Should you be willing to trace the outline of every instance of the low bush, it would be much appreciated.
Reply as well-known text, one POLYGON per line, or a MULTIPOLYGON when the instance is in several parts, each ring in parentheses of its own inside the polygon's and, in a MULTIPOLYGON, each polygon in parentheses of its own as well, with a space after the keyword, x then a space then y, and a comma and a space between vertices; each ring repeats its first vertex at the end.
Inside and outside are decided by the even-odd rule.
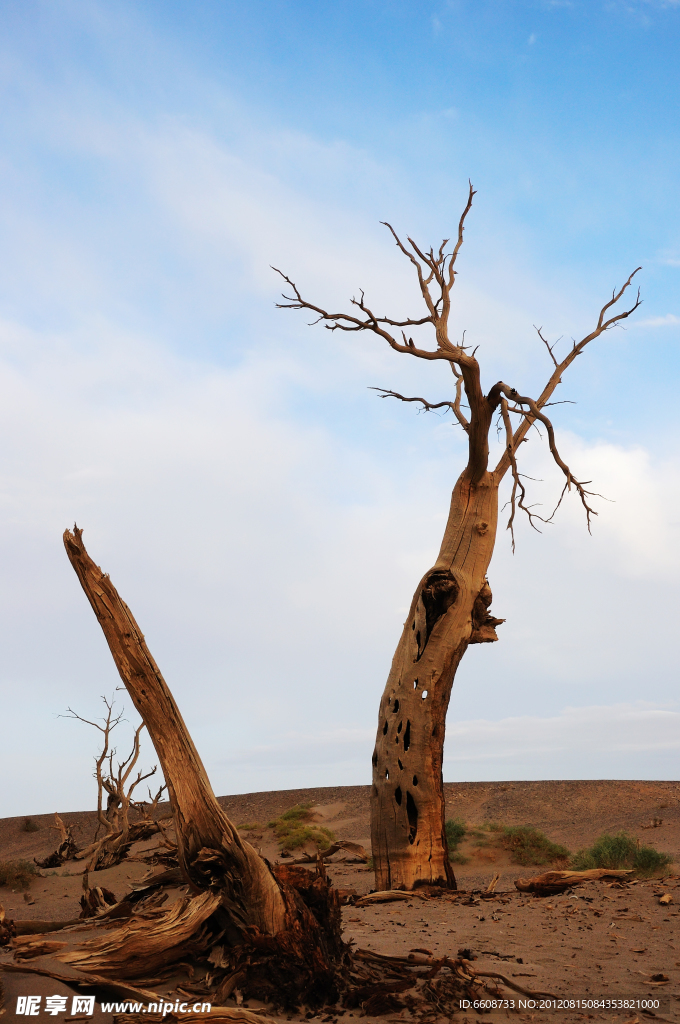
POLYGON ((24 832, 31 833, 41 830, 39 825, 29 817, 24 820, 21 830, 24 832))
POLYGON ((500 834, 500 845, 511 853, 511 859, 513 863, 526 866, 533 865, 544 865, 562 861, 566 863, 570 856, 570 852, 563 846, 553 842, 539 830, 532 826, 501 826, 498 830, 500 834))
POLYGON ((35 864, 24 860, 0 862, 0 886, 5 886, 9 888, 15 889, 19 888, 25 890, 29 888, 32 880, 38 875, 38 870, 35 864))
POLYGON ((506 826, 493 822, 488 822, 473 826, 467 826, 460 818, 446 823, 447 835, 449 839, 450 859, 459 863, 466 863, 469 858, 463 856, 456 848, 465 835, 481 849, 498 848, 507 850, 511 855, 512 862, 523 866, 548 864, 568 861, 570 854, 565 847, 550 840, 540 831, 532 826, 506 826))
POLYGON ((571 866, 575 870, 587 870, 595 868, 632 869, 640 876, 647 877, 660 872, 671 864, 673 859, 670 855, 661 853, 652 847, 640 845, 639 840, 623 831, 613 835, 604 834, 589 848, 578 851, 573 858, 571 866))
POLYGON ((460 818, 446 820, 445 829, 449 854, 449 860, 454 863, 463 864, 468 862, 469 858, 463 855, 457 848, 467 832, 467 827, 464 821, 460 818))
POLYGON ((269 822, 267 826, 273 830, 282 850, 288 852, 309 845, 316 846, 319 850, 327 849, 335 838, 334 834, 328 829, 310 822, 311 814, 311 804, 299 804, 284 812, 280 817, 269 822))

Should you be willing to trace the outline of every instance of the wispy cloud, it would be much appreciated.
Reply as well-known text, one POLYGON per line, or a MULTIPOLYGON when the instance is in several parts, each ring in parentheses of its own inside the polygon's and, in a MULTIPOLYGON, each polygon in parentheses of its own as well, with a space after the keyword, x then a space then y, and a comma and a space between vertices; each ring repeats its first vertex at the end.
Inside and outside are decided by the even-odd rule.
POLYGON ((663 316, 659 316, 651 317, 637 321, 635 326, 640 327, 654 327, 675 326, 680 325, 680 317, 670 313, 663 316))

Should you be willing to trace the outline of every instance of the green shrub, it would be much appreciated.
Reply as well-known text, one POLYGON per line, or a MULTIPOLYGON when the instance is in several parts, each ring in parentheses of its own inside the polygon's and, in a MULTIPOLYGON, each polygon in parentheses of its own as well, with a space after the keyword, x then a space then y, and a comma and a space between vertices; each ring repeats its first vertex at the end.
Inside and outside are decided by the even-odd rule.
POLYGON ((21 828, 22 832, 32 833, 40 830, 40 826, 29 817, 25 819, 21 828))
POLYGON ((468 826, 460 817, 446 822, 446 831, 450 861, 457 863, 466 864, 470 858, 463 855, 457 848, 466 835, 480 848, 500 847, 510 852, 512 862, 521 865, 542 865, 560 861, 567 861, 570 855, 566 848, 549 840, 542 832, 532 826, 506 826, 493 822, 486 822, 473 826, 468 826))
POLYGON ((664 854, 649 846, 641 846, 634 837, 623 831, 613 835, 604 834, 589 848, 578 851, 572 861, 573 870, 587 870, 595 868, 632 869, 641 876, 647 877, 659 872, 670 865, 674 859, 669 855, 664 854))
POLYGON ((464 821, 460 818, 446 820, 445 829, 449 852, 455 851, 467 832, 467 827, 464 821))
POLYGON ((26 890, 30 887, 31 882, 38 874, 38 870, 35 864, 24 860, 0 862, 0 886, 5 886, 9 888, 18 888, 26 890))
POLYGON ((511 859, 513 863, 526 866, 531 865, 542 865, 552 863, 556 861, 567 861, 570 855, 569 851, 562 845, 554 843, 539 830, 531 826, 501 826, 500 833, 500 845, 511 853, 511 859))
POLYGON ((446 820, 445 829, 449 854, 449 860, 454 863, 463 864, 467 863, 469 858, 463 855, 458 849, 460 843, 468 831, 465 822, 460 818, 446 820))
POLYGON ((308 823, 311 816, 311 804, 299 804, 282 813, 278 818, 269 822, 268 827, 273 829, 282 850, 289 851, 308 845, 313 845, 322 850, 327 849, 335 838, 334 834, 327 828, 314 824, 308 823))

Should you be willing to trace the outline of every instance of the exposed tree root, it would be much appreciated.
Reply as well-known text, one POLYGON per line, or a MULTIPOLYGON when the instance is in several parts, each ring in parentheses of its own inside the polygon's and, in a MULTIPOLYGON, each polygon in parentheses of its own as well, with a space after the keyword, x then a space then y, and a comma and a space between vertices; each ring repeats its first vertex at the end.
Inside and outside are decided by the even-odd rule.
POLYGON ((220 905, 220 896, 208 891, 196 897, 178 900, 168 911, 156 909, 135 916, 114 931, 88 941, 58 958, 83 971, 125 979, 148 977, 192 953, 198 956, 209 949, 209 939, 201 927, 220 905))
MULTIPOLYGON (((375 1016, 407 1009, 423 1020, 452 1013, 460 998, 474 999, 487 992, 498 993, 498 984, 532 998, 551 994, 528 991, 498 972, 477 970, 461 950, 458 957, 437 957, 423 951, 392 957, 363 949, 355 949, 342 941, 338 895, 318 867, 316 875, 300 867, 285 865, 276 867, 277 876, 315 918, 326 946, 316 952, 308 945, 302 924, 271 937, 250 926, 237 946, 225 941, 224 914, 220 893, 209 892, 181 899, 167 909, 157 906, 167 895, 156 885, 137 907, 128 906, 133 916, 116 928, 60 954, 46 941, 22 942, 21 958, 52 954, 75 972, 68 976, 46 965, 33 970, 72 984, 113 987, 133 994, 146 993, 162 979, 188 970, 193 980, 176 988, 180 1001, 213 1003, 210 1020, 238 1021, 267 1020, 261 1015, 223 1006, 230 998, 260 1000, 289 1013, 302 1007, 356 1009, 375 1016)), ((170 1011, 168 1004, 166 1020, 192 1024, 196 1015, 170 1011)), ((142 1019, 133 1013, 116 1017, 120 1024, 133 1024, 142 1019)), ((147 995, 143 998, 158 1001, 164 997, 147 995)), ((0 965, 3 969, 18 969, 18 965, 0 965)), ((144 1013, 144 1021, 156 1019, 144 1013)))

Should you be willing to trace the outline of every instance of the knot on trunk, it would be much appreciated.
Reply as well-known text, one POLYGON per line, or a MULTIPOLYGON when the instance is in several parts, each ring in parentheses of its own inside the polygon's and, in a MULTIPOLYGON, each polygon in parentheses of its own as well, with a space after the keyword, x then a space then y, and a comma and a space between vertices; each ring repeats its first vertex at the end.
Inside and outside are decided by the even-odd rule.
POLYGON ((415 638, 418 652, 418 658, 422 655, 432 631, 437 622, 456 601, 459 591, 458 584, 453 574, 448 570, 433 570, 425 579, 416 608, 416 613, 412 628, 416 634, 415 638))
POLYGON ((495 627, 506 621, 495 617, 490 614, 489 609, 492 599, 492 593, 488 582, 486 578, 475 601, 472 612, 472 631, 469 644, 498 641, 495 627))

